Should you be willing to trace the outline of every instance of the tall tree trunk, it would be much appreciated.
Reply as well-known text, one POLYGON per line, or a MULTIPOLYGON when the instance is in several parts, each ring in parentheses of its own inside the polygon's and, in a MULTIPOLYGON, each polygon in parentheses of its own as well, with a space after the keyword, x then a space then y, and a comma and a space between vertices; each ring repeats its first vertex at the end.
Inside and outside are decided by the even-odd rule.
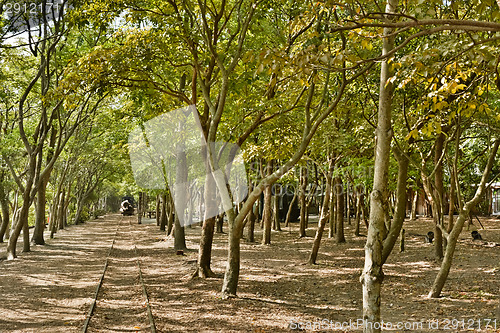
POLYGON ((356 206, 355 225, 355 236, 360 236, 360 229, 361 209, 361 192, 360 194, 358 190, 356 192, 356 206))
POLYGON ((232 297, 236 296, 236 292, 238 283, 240 266, 240 242, 241 238, 239 236, 241 232, 239 224, 231 223, 231 221, 227 224, 229 225, 228 246, 228 256, 226 270, 224 277, 223 283, 222 290, 223 297, 232 297))
MULTIPOLYGON (((21 231, 28 227, 28 220, 30 204, 29 203, 29 194, 23 193, 23 202, 19 210, 18 214, 16 214, 15 222, 12 229, 7 247, 7 260, 11 260, 17 257, 16 249, 17 245, 17 241, 20 235, 21 231)), ((23 245, 25 243, 23 238, 23 245)), ((29 238, 28 243, 29 245, 29 238)))
POLYGON ((434 160, 436 168, 436 171, 434 175, 434 200, 435 202, 433 206, 433 218, 435 225, 434 233, 435 235, 435 239, 434 243, 435 249, 435 255, 437 259, 441 260, 443 257, 443 235, 441 231, 441 227, 443 226, 443 194, 444 190, 443 179, 443 169, 441 157, 443 150, 445 138, 444 134, 440 133, 436 140, 435 153, 434 160))
POLYGON ((275 193, 273 196, 273 230, 280 231, 282 231, 280 223, 279 208, 279 201, 280 199, 279 194, 275 193))
POLYGON ((454 171, 451 167, 450 183, 449 200, 448 219, 447 232, 450 233, 453 227, 454 221, 455 200, 455 180, 454 171))
POLYGON ((345 194, 346 200, 345 199, 346 205, 346 214, 348 221, 348 225, 352 225, 350 212, 351 208, 351 202, 350 183, 348 182, 346 186, 346 190, 345 194))
POLYGON ((205 278, 210 277, 214 277, 215 275, 211 269, 211 254, 215 224, 215 217, 217 210, 215 197, 216 193, 216 185, 211 173, 207 173, 205 181, 204 195, 205 207, 205 214, 202 229, 197 264, 197 268, 194 274, 194 276, 205 278))
POLYGON ((297 198, 298 191, 296 189, 294 192, 294 195, 288 207, 288 208, 285 221, 285 227, 289 227, 290 220, 292 211, 293 204, 294 204, 297 198))
POLYGON ((65 190, 64 188, 60 194, 60 196, 59 203, 57 209, 58 213, 57 214, 57 221, 59 230, 65 229, 64 228, 64 211, 65 201, 64 203, 65 197, 65 190))
POLYGON ((160 231, 166 231, 167 219, 167 193, 163 192, 160 196, 160 204, 158 205, 161 211, 156 213, 159 214, 158 218, 160 222, 160 231))
POLYGON ((84 204, 85 198, 83 198, 80 194, 77 198, 77 202, 76 204, 77 208, 74 219, 74 224, 76 225, 80 223, 80 219, 84 204))
POLYGON ((220 213, 222 214, 217 215, 216 220, 216 233, 221 234, 225 233, 224 232, 223 230, 224 218, 224 213, 220 213))
MULTIPOLYGON (((363 300, 363 321, 368 324, 364 326, 364 333, 377 333, 381 331, 380 327, 369 323, 380 323, 381 287, 383 279, 382 247, 385 230, 385 221, 387 214, 388 180, 390 153, 392 134, 391 122, 393 87, 389 79, 392 75, 389 62, 390 59, 384 59, 381 64, 380 85, 378 116, 377 124, 373 190, 371 194, 370 207, 370 219, 365 250, 365 262, 363 272, 360 278, 362 284, 363 300)), ((394 48, 394 42, 393 29, 384 28, 383 49, 381 55, 385 55, 394 48)), ((395 13, 398 0, 387 0, 386 13, 395 13)))
POLYGON ((336 243, 346 243, 344 232, 344 205, 345 195, 342 180, 338 175, 335 179, 335 185, 336 209, 336 243))
POLYGON ((414 221, 417 219, 416 214, 418 199, 418 192, 417 190, 413 190, 413 194, 412 203, 411 207, 410 220, 414 221))
POLYGON ((485 186, 491 172, 500 143, 500 139, 496 139, 494 145, 491 150, 487 165, 485 167, 480 184, 473 198, 464 205, 448 237, 446 249, 440 269, 435 279, 429 294, 429 298, 439 298, 450 271, 456 246, 458 238, 471 211, 481 199, 481 197, 485 191, 485 186))
POLYGON ((143 198, 144 200, 143 193, 144 192, 139 192, 138 197, 139 197, 138 200, 137 219, 137 223, 140 224, 142 223, 142 219, 144 207, 144 203, 143 198))
POLYGON ((333 238, 333 237, 335 233, 335 219, 336 213, 335 215, 336 209, 335 210, 336 202, 336 198, 335 193, 336 189, 334 188, 333 187, 329 205, 329 213, 330 211, 329 218, 329 233, 328 238, 333 238))
POLYGON ((186 185, 188 177, 187 171, 187 159, 183 144, 178 144, 176 151, 177 155, 176 175, 175 186, 175 198, 174 241, 174 249, 177 251, 187 249, 185 239, 185 232, 184 225, 181 225, 181 220, 185 221, 185 215, 187 192, 187 185, 186 185))
POLYGON ((328 214, 332 214, 329 211, 328 213, 332 185, 333 166, 334 164, 334 159, 332 158, 329 164, 329 168, 326 181, 325 195, 323 199, 323 203, 317 230, 308 263, 311 264, 316 264, 316 261, 322 237, 326 223, 328 219, 328 214))
MULTIPOLYGON (((28 224, 29 210, 32 204, 31 191, 33 186, 36 169, 36 156, 30 156, 30 161, 28 165, 28 170, 27 179, 24 190, 22 194, 22 204, 20 208, 19 212, 16 216, 15 223, 12 230, 7 247, 7 260, 12 260, 17 257, 16 251, 17 243, 19 237, 22 230, 28 229, 28 224)), ((23 252, 29 252, 29 234, 28 237, 28 241, 26 241, 26 236, 23 235, 23 252)))
POLYGON ((174 222, 175 214, 173 204, 173 200, 170 192, 169 191, 167 198, 167 208, 168 216, 167 233, 166 231, 167 236, 170 236, 172 233, 174 222))
POLYGON ((299 233, 299 237, 305 237, 306 235, 306 223, 307 207, 306 200, 307 178, 307 169, 303 167, 300 167, 300 182, 301 186, 300 191, 300 218, 299 233))
MULTIPOLYGON (((272 215, 272 189, 270 185, 264 189, 264 204, 263 217, 264 229, 262 241, 262 245, 271 245, 271 237, 272 215)), ((273 165, 273 161, 269 160, 266 166, 265 175, 269 175, 272 173, 273 165)))
POLYGON ((35 225, 33 233, 32 242, 38 245, 45 245, 44 237, 44 233, 46 218, 45 209, 46 211, 46 189, 48 182, 48 173, 47 176, 42 179, 38 190, 36 199, 35 220, 35 225))
MULTIPOLYGON (((382 265, 384 264, 392 251, 399 235, 404 236, 401 233, 402 227, 406 216, 407 194, 407 184, 409 160, 405 154, 396 146, 393 150, 398 163, 397 193, 395 208, 394 218, 386 238, 384 239, 382 255, 382 265)), ((404 248, 404 241, 402 237, 402 245, 404 248)))
POLYGON ((26 220, 26 221, 23 225, 23 230, 22 228, 23 234, 23 252, 30 252, 30 244, 29 233, 29 229, 28 220, 26 220))
MULTIPOLYGON (((162 195, 158 194, 156 196, 155 216, 157 226, 161 226, 160 225, 161 216, 160 216, 162 208, 162 195)), ((165 227, 166 223, 165 224, 163 227, 163 229, 159 228, 163 231, 165 231, 165 227)), ((165 213, 165 217, 166 219, 166 215, 165 213)))
POLYGON ((50 208, 49 217, 49 226, 48 226, 50 233, 50 238, 52 239, 57 231, 57 226, 56 228, 57 222, 57 209, 59 197, 58 195, 55 195, 52 204, 50 208))
POLYGON ((3 242, 6 235, 8 235, 8 229, 10 222, 10 215, 8 199, 8 193, 3 182, 4 176, 0 181, 0 199, 1 213, 2 211, 1 217, 2 215, 0 230, 0 242, 3 242))
POLYGON ((249 222, 250 222, 248 226, 248 241, 251 242, 255 242, 255 235, 254 230, 255 232, 255 226, 258 215, 258 208, 256 204, 252 209, 249 214, 249 222))

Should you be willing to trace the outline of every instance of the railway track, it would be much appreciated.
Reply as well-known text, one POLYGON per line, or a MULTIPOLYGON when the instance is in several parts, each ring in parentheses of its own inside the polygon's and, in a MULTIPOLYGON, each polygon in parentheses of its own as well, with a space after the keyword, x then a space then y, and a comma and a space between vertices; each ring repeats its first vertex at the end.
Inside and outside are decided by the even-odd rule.
POLYGON ((136 231, 131 223, 132 218, 121 217, 117 225, 114 237, 106 258, 102 273, 95 290, 94 297, 83 326, 82 332, 107 332, 128 331, 157 333, 147 291, 144 281, 141 264, 137 248, 134 241, 136 231))

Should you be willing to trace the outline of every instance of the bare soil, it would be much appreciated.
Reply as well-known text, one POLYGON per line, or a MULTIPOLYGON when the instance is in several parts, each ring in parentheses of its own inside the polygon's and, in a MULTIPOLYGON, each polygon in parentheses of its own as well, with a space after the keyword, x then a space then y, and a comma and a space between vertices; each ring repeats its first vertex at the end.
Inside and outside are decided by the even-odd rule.
MULTIPOLYGON (((190 279, 194 271, 201 227, 186 228, 187 245, 191 249, 182 256, 174 254, 172 239, 166 239, 153 220, 146 220, 142 225, 120 226, 120 233, 115 233, 121 217, 113 215, 60 231, 46 246, 35 246, 30 253, 21 253, 17 260, 0 262, 0 332, 81 332, 114 237, 117 236, 116 251, 111 253, 109 272, 104 278, 103 285, 89 331, 96 332, 148 332, 145 300, 139 288, 134 243, 137 248, 156 326, 158 332, 291 332, 300 327, 309 332, 362 332, 356 324, 362 313, 360 274, 363 266, 365 237, 353 237, 353 226, 346 225, 346 244, 335 244, 333 239, 323 238, 317 265, 306 264, 312 243, 316 224, 310 223, 306 238, 298 239, 298 224, 294 223, 282 232, 273 232, 272 245, 266 246, 241 240, 242 254, 238 299, 221 300, 220 293, 226 257, 227 234, 215 234, 212 267, 221 277, 210 279, 190 279)), ((469 232, 478 228, 478 223, 462 233, 451 272, 441 299, 426 299, 427 294, 439 268, 439 263, 435 261, 433 245, 424 243, 424 235, 432 229, 432 220, 421 218, 416 221, 406 221, 406 252, 400 253, 397 245, 384 268, 385 276, 382 294, 382 317, 389 332, 500 332, 500 245, 500 220, 480 218, 486 230, 478 229, 485 240, 472 242, 469 232), (490 319, 490 327, 484 327, 490 319)), ((257 226, 256 239, 260 241, 261 231, 257 226)))

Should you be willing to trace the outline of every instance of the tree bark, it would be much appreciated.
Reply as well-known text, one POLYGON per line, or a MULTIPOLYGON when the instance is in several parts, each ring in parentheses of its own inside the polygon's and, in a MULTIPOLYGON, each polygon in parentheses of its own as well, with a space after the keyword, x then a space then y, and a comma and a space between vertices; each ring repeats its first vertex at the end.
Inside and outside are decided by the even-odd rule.
MULTIPOLYGON (((262 241, 262 245, 271 245, 271 237, 272 215, 272 189, 270 185, 265 188, 263 193, 264 195, 263 218, 263 223, 264 229, 262 241)), ((271 159, 267 163, 263 177, 272 174, 273 162, 271 159)))
POLYGON ((45 210, 46 208, 46 188, 48 183, 48 179, 49 173, 47 176, 42 179, 40 184, 40 188, 38 190, 36 200, 37 200, 36 204, 35 215, 35 225, 32 238, 32 243, 39 245, 45 245, 44 237, 44 233, 46 218, 45 210))
POLYGON ((447 232, 450 233, 453 227, 454 223, 455 198, 455 181, 454 170, 455 169, 451 168, 450 183, 449 200, 448 219, 447 232))
POLYGON ((411 207, 410 220, 415 221, 417 218, 416 214, 418 199, 418 192, 417 190, 413 190, 412 206, 411 207))
POLYGON ((441 156, 443 152, 445 137, 442 133, 438 135, 436 141, 434 161, 436 167, 436 171, 434 175, 434 195, 433 216, 435 227, 434 231, 435 237, 434 245, 435 247, 435 255, 438 260, 441 260, 443 257, 443 235, 441 231, 441 227, 443 226, 443 194, 444 190, 443 181, 443 169, 441 156))
POLYGON ((187 187, 186 185, 188 177, 187 172, 187 159, 183 144, 179 143, 176 148, 177 158, 175 188, 175 203, 174 236, 174 250, 178 251, 181 250, 183 251, 187 249, 185 239, 185 226, 181 224, 181 218, 184 219, 185 215, 187 192, 187 187))
POLYGON ((249 223, 250 221, 248 228, 248 241, 251 242, 255 242, 255 235, 254 230, 255 232, 255 226, 258 215, 258 207, 256 204, 252 209, 249 214, 249 223))
POLYGON ((5 185, 4 185, 3 181, 4 177, 3 176, 1 181, 0 179, 0 199, 1 213, 2 211, 1 217, 2 215, 0 230, 0 242, 3 242, 6 235, 8 236, 8 229, 10 222, 10 213, 9 209, 8 196, 5 185))
POLYGON ((205 215, 203 223, 198 256, 197 268, 193 276, 204 278, 215 277, 215 275, 211 269, 211 254, 215 224, 215 217, 217 208, 215 199, 216 191, 216 185, 211 173, 207 173, 205 181, 204 195, 205 205, 205 215))
POLYGON ((356 207, 355 226, 355 236, 360 236, 360 230, 361 210, 361 192, 360 194, 358 190, 356 192, 356 207))
POLYGON ((485 167, 480 184, 473 198, 464 205, 449 235, 445 253, 440 269, 435 279, 428 296, 430 298, 439 298, 450 271, 458 238, 463 228, 465 222, 471 211, 480 200, 485 190, 485 186, 491 172, 500 143, 500 139, 496 139, 494 144, 491 150, 487 165, 485 167))
MULTIPOLYGON (((385 231, 385 221, 387 214, 388 180, 390 149, 392 136, 391 119, 393 89, 392 84, 389 80, 391 73, 389 59, 384 59, 381 64, 380 85, 378 117, 376 133, 376 142, 373 189, 370 202, 370 219, 365 250, 365 262, 363 272, 360 278, 362 284, 363 300, 363 319, 365 324, 363 329, 364 333, 377 333, 381 331, 380 326, 372 324, 380 324, 381 286, 384 276, 383 272, 382 253, 383 236, 385 231)), ((394 41, 393 30, 389 28, 384 28, 383 49, 381 55, 385 55, 394 48, 394 41)), ((395 13, 398 0, 387 0, 386 13, 395 13)))
POLYGON ((168 214, 167 233, 166 231, 167 236, 170 236, 172 233, 174 222, 175 214, 173 205, 173 201, 170 191, 167 195, 167 210, 168 214))
MULTIPOLYGON (((30 161, 28 165, 28 175, 24 190, 22 196, 23 201, 18 214, 16 214, 16 222, 13 227, 12 231, 10 235, 9 240, 7 247, 7 260, 12 260, 17 257, 16 251, 17 243, 19 237, 21 232, 24 228, 28 229, 28 223, 29 211, 31 204, 31 190, 33 186, 35 173, 35 156, 30 156, 30 161)), ((27 243, 24 235, 23 238, 23 251, 25 252, 29 251, 29 235, 27 243)))
POLYGON ((279 194, 275 193, 273 196, 273 229, 277 231, 282 231, 280 223, 279 208, 279 194))
POLYGON ((142 223, 143 208, 144 204, 143 199, 143 192, 139 192, 138 197, 138 201, 137 218, 137 223, 140 224, 142 223))
MULTIPOLYGON (((160 225, 161 216, 160 216, 162 208, 162 195, 158 194, 157 194, 156 198, 155 215, 156 222, 157 226, 161 226, 160 225)), ((165 228, 166 222, 162 230, 160 227, 160 230, 165 231, 165 228)), ((166 215, 165 213, 165 217, 166 219, 166 215)))
POLYGON ((291 215, 293 205, 295 202, 297 198, 297 196, 298 190, 294 191, 294 195, 288 207, 288 208, 285 221, 285 227, 289 227, 289 226, 291 215))
POLYGON ((307 211, 306 199, 307 177, 307 171, 304 167, 300 167, 301 174, 300 181, 301 186, 300 191, 300 216, 299 233, 299 237, 305 237, 306 235, 306 217, 307 211))
POLYGON ((329 204, 330 209, 329 210, 330 214, 329 215, 329 233, 328 238, 333 238, 335 234, 335 219, 336 213, 335 215, 336 209, 335 210, 336 202, 336 196, 335 191, 333 188, 329 204))
MULTIPOLYGON (((397 194, 395 211, 393 221, 386 238, 384 239, 382 255, 382 265, 384 264, 392 251, 398 237, 401 233, 402 228, 406 215, 407 194, 407 190, 406 186, 407 184, 409 160, 405 154, 404 155, 397 146, 394 149, 394 154, 398 162, 397 194)), ((403 245, 404 243, 403 237, 401 240, 403 245)))
POLYGON ((223 283, 222 289, 222 293, 224 298, 236 296, 237 287, 238 283, 240 267, 240 237, 239 237, 241 230, 239 231, 240 225, 231 223, 227 223, 229 224, 228 243, 228 256, 226 270, 223 283))
POLYGON ((162 193, 160 197, 160 202, 159 206, 160 210, 161 211, 156 214, 160 214, 157 218, 160 222, 160 231, 166 231, 167 219, 167 193, 162 193))
POLYGON ((323 203, 317 230, 308 262, 310 264, 316 264, 316 261, 321 241, 325 226, 331 212, 328 212, 331 193, 332 183, 333 168, 334 164, 334 159, 332 158, 329 164, 329 168, 326 181, 325 195, 323 199, 323 203))
POLYGON ((64 216, 65 198, 65 189, 62 189, 64 190, 60 193, 58 206, 57 209, 57 219, 58 229, 60 230, 64 229, 64 216))
POLYGON ((338 244, 346 242, 344 232, 344 206, 345 196, 343 184, 341 178, 337 176, 335 179, 335 186, 334 188, 336 200, 336 243, 338 244))

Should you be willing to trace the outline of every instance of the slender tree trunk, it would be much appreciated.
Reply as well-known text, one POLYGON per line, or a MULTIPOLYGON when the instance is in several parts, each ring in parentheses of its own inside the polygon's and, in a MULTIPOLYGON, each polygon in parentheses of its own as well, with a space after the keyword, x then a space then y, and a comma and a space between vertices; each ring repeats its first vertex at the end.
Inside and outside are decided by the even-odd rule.
POLYGON ((336 211, 335 207, 336 203, 335 189, 332 189, 331 199, 329 203, 329 213, 330 211, 329 218, 329 233, 328 238, 333 238, 335 233, 335 221, 336 211))
MULTIPOLYGON (((161 215, 160 217, 162 206, 162 195, 158 194, 157 194, 156 198, 155 217, 157 226, 161 226, 160 225, 161 215)), ((165 228, 166 222, 163 228, 164 229, 159 228, 163 231, 165 231, 165 228)), ((166 213, 165 215, 165 220, 166 218, 166 213)))
MULTIPOLYGON (((29 210, 32 204, 31 191, 34 183, 34 179, 36 171, 36 156, 30 156, 30 160, 28 166, 28 170, 27 179, 24 190, 22 194, 22 204, 20 208, 19 212, 16 217, 16 222, 13 227, 12 231, 10 235, 9 240, 7 247, 7 259, 11 260, 17 257, 16 251, 17 243, 19 237, 22 230, 28 229, 28 224, 29 210)), ((25 234, 23 237, 23 252, 28 252, 30 244, 29 243, 29 235, 25 234), (26 242, 26 235, 28 239, 26 242)))
POLYGON ((173 200, 170 193, 168 193, 167 200, 168 223, 167 226, 167 236, 170 236, 172 233, 174 222, 175 214, 173 204, 173 200))
POLYGON ((455 182, 454 171, 452 167, 451 170, 450 181, 449 202, 448 219, 447 232, 450 233, 453 228, 454 222, 455 199, 455 182))
POLYGON ((346 195, 346 214, 348 221, 348 225, 352 225, 350 212, 351 210, 351 202, 350 197, 351 199, 350 187, 350 183, 347 183, 345 197, 346 195))
POLYGON ((355 236, 360 236, 360 228, 361 210, 361 192, 360 194, 357 190, 356 197, 356 207, 355 226, 355 236))
POLYGON ((211 173, 207 173, 205 181, 204 197, 205 203, 205 215, 203 223, 198 256, 197 268, 193 276, 203 278, 214 277, 215 275, 211 269, 211 254, 215 224, 215 217, 217 210, 215 198, 216 192, 216 185, 211 173))
MULTIPOLYGON (((10 215, 8 199, 8 195, 5 187, 1 180, 0 181, 0 202, 1 210, 2 214, 1 215, 2 217, 0 229, 0 242, 3 242, 6 235, 8 236, 8 229, 10 222, 10 215)), ((2 179, 3 181, 3 176, 2 179)))
POLYGON ((36 202, 35 217, 35 227, 33 232, 32 243, 39 245, 44 245, 45 243, 44 238, 44 234, 46 218, 46 212, 45 214, 46 206, 46 186, 47 188, 49 173, 45 178, 41 180, 40 186, 37 192, 36 202))
POLYGON ((254 234, 255 226, 258 214, 257 208, 258 208, 256 204, 252 209, 249 214, 249 223, 250 221, 248 228, 248 241, 251 242, 255 242, 255 232, 254 234))
POLYGON ((300 192, 300 218, 299 233, 299 237, 306 237, 306 221, 307 209, 306 200, 307 178, 307 171, 304 167, 300 167, 301 172, 300 175, 301 175, 300 180, 301 185, 300 192))
POLYGON ((275 193, 273 196, 273 229, 277 231, 282 231, 280 223, 279 208, 279 198, 280 200, 279 194, 275 193))
POLYGON ((415 221, 417 218, 416 214, 418 199, 418 191, 416 190, 414 190, 413 193, 412 203, 410 216, 410 220, 415 221))
POLYGON ((500 139, 496 139, 494 145, 491 150, 488 162, 483 172, 482 178, 474 197, 464 205, 449 235, 445 253, 440 269, 435 279, 429 294, 429 298, 439 298, 450 271, 458 238, 463 229, 466 220, 472 210, 480 200, 485 190, 485 185, 488 179, 495 160, 496 155, 500 144, 500 139))
POLYGON ((52 239, 57 231, 56 225, 57 223, 57 204, 59 199, 59 195, 56 195, 50 207, 49 216, 49 223, 48 228, 50 232, 50 238, 52 239))
POLYGON ((143 209, 144 204, 143 199, 143 192, 139 192, 138 197, 139 197, 138 200, 137 219, 137 223, 140 224, 142 223, 142 218, 144 207, 143 209))
POLYGON ((174 232, 174 249, 177 251, 181 250, 183 251, 187 249, 185 239, 185 232, 184 225, 181 225, 181 218, 184 222, 185 215, 187 192, 187 185, 186 187, 187 179, 187 160, 186 153, 183 145, 179 144, 178 145, 176 150, 177 154, 176 177, 175 186, 175 214, 174 225, 175 223, 174 232))
POLYGON ((344 232, 344 205, 345 195, 342 181, 340 177, 335 177, 335 196, 337 201, 336 204, 336 242, 340 244, 346 242, 344 232))
MULTIPOLYGON (((365 195, 363 192, 361 199, 361 204, 362 218, 366 228, 368 231, 369 226, 368 215, 369 215, 365 203, 365 198, 368 194, 365 196, 365 195)), ((368 190, 366 191, 368 192, 368 190)))
MULTIPOLYGON (((272 189, 270 185, 264 189, 264 206, 263 217, 264 229, 262 241, 262 245, 271 245, 271 237, 272 215, 271 211, 272 207, 272 189)), ((269 160, 266 166, 266 170, 265 175, 269 175, 272 173, 273 165, 273 161, 269 160)))
POLYGON ((64 228, 64 217, 63 215, 65 203, 64 201, 65 199, 65 189, 63 189, 63 190, 60 194, 59 205, 58 203, 57 212, 58 210, 57 217, 57 221, 59 230, 65 229, 64 228))
MULTIPOLYGON (((384 59, 381 64, 378 120, 376 132, 376 142, 373 189, 370 202, 370 219, 365 250, 365 262, 363 272, 360 278, 362 284, 363 300, 363 307, 364 333, 377 333, 381 331, 380 326, 372 324, 380 324, 381 287, 383 279, 382 252, 383 237, 385 232, 385 220, 387 215, 388 177, 391 141, 392 137, 391 118, 393 89, 392 84, 389 80, 392 74, 390 68, 389 59, 384 59)), ((393 30, 389 28, 384 28, 384 34, 382 56, 394 49, 394 41, 393 30)), ((395 13, 398 0, 387 0, 386 13, 395 13)))
MULTIPOLYGON (((407 184, 409 160, 403 152, 402 153, 397 146, 393 150, 398 163, 397 193, 395 212, 393 217, 393 221, 386 237, 383 242, 382 261, 382 265, 384 264, 392 251, 398 237, 401 233, 402 228, 406 215, 407 194, 407 190, 406 186, 407 184)), ((402 245, 404 248, 404 241, 402 238, 402 245)))
POLYGON ((443 194, 444 190, 443 181, 443 169, 442 162, 440 162, 444 144, 445 138, 444 134, 441 133, 437 138, 436 141, 434 161, 436 166, 436 171, 434 175, 434 195, 435 199, 432 201, 435 201, 433 207, 433 217, 435 225, 434 233, 435 235, 435 239, 434 243, 435 247, 435 255, 438 260, 441 260, 443 257, 443 235, 441 229, 443 225, 443 194))
POLYGON ((317 230, 308 263, 311 264, 316 264, 316 261, 322 237, 326 223, 328 219, 328 214, 331 214, 328 211, 331 192, 333 171, 334 159, 332 158, 329 164, 329 168, 326 181, 325 195, 323 199, 323 203, 317 230))
POLYGON ((221 234, 225 233, 224 232, 223 230, 224 218, 224 213, 220 213, 222 214, 217 215, 216 220, 216 233, 221 234))
MULTIPOLYGON (((24 227, 28 228, 28 218, 30 205, 29 202, 29 194, 23 193, 23 202, 17 215, 16 213, 15 223, 12 230, 10 235, 9 240, 7 247, 7 259, 11 260, 17 257, 16 250, 17 245, 17 241, 19 237, 21 232, 24 228, 24 227)), ((28 246, 29 244, 29 238, 28 240, 28 246)))
POLYGON ((293 205, 295 202, 297 198, 297 192, 299 191, 294 191, 294 195, 291 202, 290 203, 288 207, 288 208, 285 221, 285 227, 287 227, 289 226, 292 210, 293 205))
POLYGON ((158 220, 159 218, 160 224, 160 231, 166 231, 167 219, 167 192, 166 194, 165 192, 161 194, 160 199, 160 204, 158 205, 160 209, 159 215, 157 219, 158 220))
POLYGON ((83 207, 85 199, 83 196, 82 198, 80 194, 77 198, 77 202, 76 204, 77 208, 74 219, 74 224, 76 225, 80 223, 80 219, 82 211, 83 211, 83 207))
POLYGON ((30 252, 30 246, 29 229, 28 220, 26 220, 26 221, 23 225, 23 230, 22 228, 23 234, 23 252, 30 252))
POLYGON ((223 285, 222 290, 223 297, 235 297, 238 283, 240 267, 240 234, 239 225, 235 225, 234 223, 229 223, 228 252, 228 256, 226 270, 224 277, 223 285))
POLYGON ((72 191, 71 183, 66 194, 64 202, 63 217, 64 222, 64 226, 67 227, 68 225, 68 208, 70 203, 71 197, 71 189, 72 191))

